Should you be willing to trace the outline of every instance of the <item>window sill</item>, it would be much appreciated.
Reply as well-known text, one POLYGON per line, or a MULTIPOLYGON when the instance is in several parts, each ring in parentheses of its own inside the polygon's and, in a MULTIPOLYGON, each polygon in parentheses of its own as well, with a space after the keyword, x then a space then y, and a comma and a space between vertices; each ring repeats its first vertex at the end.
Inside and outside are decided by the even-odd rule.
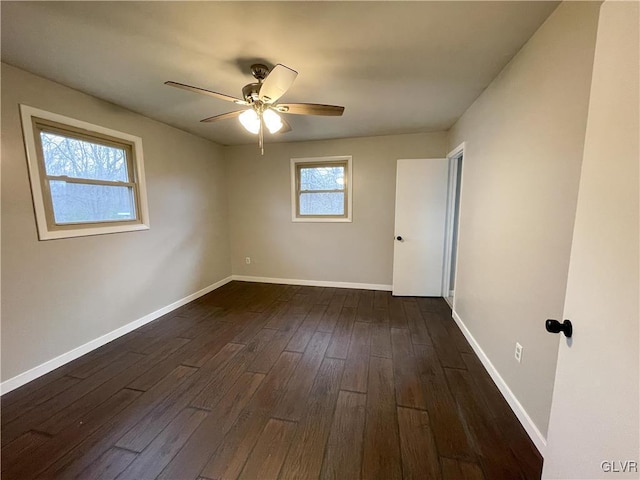
POLYGON ((297 223, 352 223, 352 218, 292 218, 292 222, 297 223))
POLYGON ((130 225, 117 225, 81 228, 69 230, 49 230, 39 231, 39 240, 49 240, 67 238, 90 236, 108 234, 147 230, 150 228, 148 224, 132 224, 130 225))

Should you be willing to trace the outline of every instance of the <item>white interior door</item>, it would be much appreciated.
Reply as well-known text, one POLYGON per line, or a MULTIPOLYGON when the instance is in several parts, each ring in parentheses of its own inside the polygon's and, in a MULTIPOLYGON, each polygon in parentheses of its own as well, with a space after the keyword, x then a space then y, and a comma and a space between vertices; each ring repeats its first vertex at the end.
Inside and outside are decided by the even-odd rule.
POLYGON ((639 130, 639 3, 604 2, 601 8, 597 37, 584 153, 565 304, 565 318, 572 321, 574 331, 572 339, 561 338, 544 463, 543 479, 640 478, 639 413, 639 290, 639 227, 639 130))
POLYGON ((393 295, 406 296, 441 296, 442 286, 448 179, 448 159, 403 159, 397 161, 397 169, 393 279, 393 295))

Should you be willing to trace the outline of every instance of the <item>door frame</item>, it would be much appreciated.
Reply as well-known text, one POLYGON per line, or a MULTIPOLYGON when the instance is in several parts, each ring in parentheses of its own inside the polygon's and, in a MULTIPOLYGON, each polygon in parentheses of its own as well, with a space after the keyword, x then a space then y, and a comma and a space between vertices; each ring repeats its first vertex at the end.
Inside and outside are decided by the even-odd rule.
MULTIPOLYGON (((453 251, 452 247, 454 227, 456 192, 456 188, 458 176, 460 176, 460 195, 462 190, 462 172, 458 170, 458 158, 462 155, 464 159, 465 142, 464 141, 447 154, 446 157, 449 163, 449 177, 446 213, 445 238, 445 244, 442 286, 442 296, 446 299, 455 293, 449 289, 451 273, 453 251)), ((457 241, 456 248, 456 259, 458 254, 457 241)), ((460 217, 458 213, 458 227, 460 217)), ((456 274, 458 264, 456 261, 456 274)), ((459 238, 459 229, 458 231, 458 240, 459 238)))

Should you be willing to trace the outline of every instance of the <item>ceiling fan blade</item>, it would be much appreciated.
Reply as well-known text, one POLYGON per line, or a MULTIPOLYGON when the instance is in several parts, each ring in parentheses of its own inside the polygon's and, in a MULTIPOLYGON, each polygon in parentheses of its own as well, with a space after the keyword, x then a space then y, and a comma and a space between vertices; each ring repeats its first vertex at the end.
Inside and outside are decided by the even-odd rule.
POLYGON ((286 133, 292 130, 292 128, 288 122, 282 117, 280 117, 282 122, 283 126, 277 133, 279 134, 286 133))
POLYGON ((239 111, 234 111, 214 116, 203 119, 199 122, 204 122, 206 123, 213 122, 230 118, 234 118, 239 116, 239 115, 245 111, 246 110, 237 110, 239 111))
POLYGON ((281 113, 301 115, 310 115, 333 116, 341 116, 344 111, 344 107, 340 106, 305 103, 290 103, 288 104, 279 104, 274 107, 277 111, 281 113))
POLYGON ((270 104, 276 102, 292 85, 298 74, 297 72, 283 65, 277 64, 271 71, 263 83, 260 89, 259 98, 262 102, 270 104))
POLYGON ((164 84, 189 91, 206 95, 219 99, 227 101, 233 102, 240 105, 247 105, 247 102, 238 98, 216 92, 205 89, 171 81, 168 81, 164 84))

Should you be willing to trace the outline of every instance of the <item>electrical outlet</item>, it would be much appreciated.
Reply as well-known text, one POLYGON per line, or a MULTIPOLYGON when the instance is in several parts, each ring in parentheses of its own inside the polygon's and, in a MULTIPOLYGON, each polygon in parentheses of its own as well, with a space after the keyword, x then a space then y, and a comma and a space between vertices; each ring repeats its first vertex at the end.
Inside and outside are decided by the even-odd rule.
POLYGON ((245 262, 246 264, 250 264, 251 262, 251 258, 249 257, 245 257, 245 262))
POLYGON ((522 357, 522 353, 523 349, 522 345, 516 342, 515 351, 515 358, 520 364, 522 357))

